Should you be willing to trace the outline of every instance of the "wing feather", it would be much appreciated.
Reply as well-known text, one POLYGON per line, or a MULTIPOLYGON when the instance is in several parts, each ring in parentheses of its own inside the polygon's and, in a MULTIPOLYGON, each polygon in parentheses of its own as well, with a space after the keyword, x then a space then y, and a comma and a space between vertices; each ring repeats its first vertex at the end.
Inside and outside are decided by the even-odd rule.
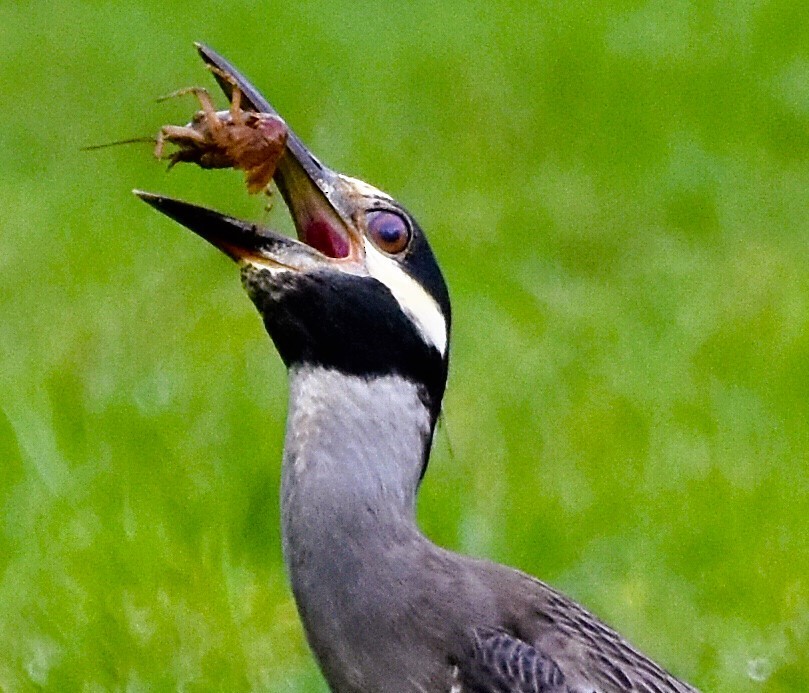
POLYGON ((466 666, 460 670, 465 692, 474 693, 574 693, 574 689, 567 686, 564 675, 556 663, 529 644, 500 629, 488 628, 476 628, 473 634, 470 656, 466 666))

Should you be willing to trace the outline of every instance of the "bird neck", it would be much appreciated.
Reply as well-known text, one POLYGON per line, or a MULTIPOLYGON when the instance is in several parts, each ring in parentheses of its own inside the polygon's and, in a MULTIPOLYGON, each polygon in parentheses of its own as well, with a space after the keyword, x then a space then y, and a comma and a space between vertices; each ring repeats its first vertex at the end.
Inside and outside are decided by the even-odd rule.
POLYGON ((341 672, 349 671, 368 648, 368 633, 357 624, 385 623, 405 575, 418 572, 419 554, 429 543, 417 529, 415 518, 415 498, 425 456, 432 438, 433 418, 414 383, 397 375, 365 378, 319 367, 290 368, 290 399, 284 455, 281 500, 284 556, 296 602, 309 642, 334 690, 356 690, 340 680, 341 672))
POLYGON ((401 583, 401 573, 417 563, 416 554, 427 542, 416 526, 415 502, 422 466, 432 438, 433 418, 414 382, 395 375, 367 378, 318 367, 290 368, 290 398, 281 489, 281 524, 285 561, 307 637, 325 672, 342 670, 336 662, 341 656, 333 647, 338 642, 346 652, 356 645, 357 652, 368 646, 358 634, 371 613, 384 622, 388 594, 401 583))
POLYGON ((297 550, 329 552, 340 549, 340 538, 348 539, 351 545, 372 544, 415 531, 415 499, 424 460, 432 439, 433 418, 422 397, 422 389, 411 381, 398 375, 361 377, 322 367, 301 366, 290 368, 290 398, 284 454, 282 489, 282 525, 288 562, 297 550))

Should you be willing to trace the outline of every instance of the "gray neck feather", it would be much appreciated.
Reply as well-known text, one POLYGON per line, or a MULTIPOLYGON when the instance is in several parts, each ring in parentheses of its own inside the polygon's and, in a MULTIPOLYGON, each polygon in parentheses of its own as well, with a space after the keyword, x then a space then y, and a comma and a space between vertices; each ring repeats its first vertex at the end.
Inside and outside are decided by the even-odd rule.
POLYGON ((356 534, 358 527, 370 523, 378 531, 378 524, 414 524, 415 499, 425 448, 431 437, 430 414, 420 398, 418 386, 396 375, 366 379, 323 368, 307 366, 290 370, 290 394, 283 467, 282 506, 285 529, 293 529, 302 519, 308 527, 317 518, 322 518, 332 535, 342 529, 356 534))
POLYGON ((415 524, 415 500, 425 448, 431 438, 431 418, 415 384, 396 375, 366 379, 315 366, 290 370, 290 399, 284 455, 281 497, 284 556, 307 635, 326 672, 339 660, 355 658, 357 623, 372 622, 375 609, 382 623, 385 609, 419 547, 426 543, 415 524))

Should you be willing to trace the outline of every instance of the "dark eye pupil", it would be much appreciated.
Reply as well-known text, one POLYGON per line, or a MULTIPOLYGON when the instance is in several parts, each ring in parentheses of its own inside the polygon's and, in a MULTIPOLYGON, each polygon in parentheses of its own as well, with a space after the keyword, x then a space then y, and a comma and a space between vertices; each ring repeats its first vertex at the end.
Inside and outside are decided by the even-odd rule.
POLYGON ((403 233, 403 230, 401 224, 388 220, 386 220, 382 225, 378 226, 376 232, 380 241, 387 243, 395 243, 403 233))
POLYGON ((384 251, 390 253, 397 253, 402 251, 406 246, 409 239, 409 228, 403 218, 395 213, 383 211, 373 211, 368 214, 367 220, 369 235, 375 244, 384 251))

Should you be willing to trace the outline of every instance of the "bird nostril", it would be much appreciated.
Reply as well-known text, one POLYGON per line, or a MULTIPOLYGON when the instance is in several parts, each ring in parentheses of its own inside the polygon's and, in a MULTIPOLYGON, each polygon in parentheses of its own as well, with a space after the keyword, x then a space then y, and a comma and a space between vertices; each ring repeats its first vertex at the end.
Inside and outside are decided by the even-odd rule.
POLYGON ((336 229, 326 221, 315 219, 308 223, 305 228, 301 239, 307 244, 329 257, 337 259, 348 257, 350 251, 350 247, 347 239, 336 229))

